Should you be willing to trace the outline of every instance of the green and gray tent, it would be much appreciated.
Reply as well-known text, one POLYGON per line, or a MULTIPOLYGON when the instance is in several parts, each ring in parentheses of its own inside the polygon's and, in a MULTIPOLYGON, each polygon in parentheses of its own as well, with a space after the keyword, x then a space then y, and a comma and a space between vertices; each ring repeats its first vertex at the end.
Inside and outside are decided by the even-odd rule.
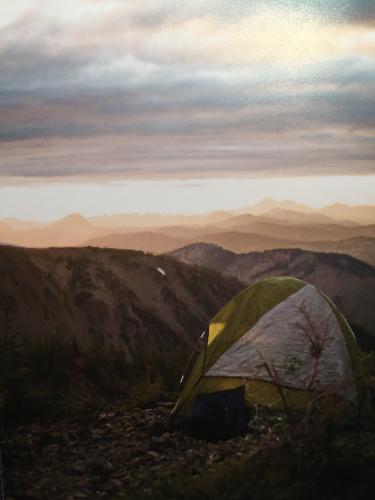
POLYGON ((357 393, 355 372, 359 351, 353 332, 343 316, 329 299, 314 286, 297 279, 286 277, 276 277, 262 280, 246 288, 226 304, 210 322, 204 348, 195 361, 179 399, 173 411, 173 415, 187 415, 197 394, 217 392, 245 385, 245 399, 247 404, 257 404, 274 408, 284 408, 286 403, 290 409, 304 409, 308 403, 325 395, 337 402, 356 404, 357 393))

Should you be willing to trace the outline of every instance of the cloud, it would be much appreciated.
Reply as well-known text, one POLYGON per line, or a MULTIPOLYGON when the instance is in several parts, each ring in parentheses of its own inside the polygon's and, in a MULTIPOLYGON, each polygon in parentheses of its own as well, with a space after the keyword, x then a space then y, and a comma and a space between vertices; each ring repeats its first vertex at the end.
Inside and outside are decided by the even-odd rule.
POLYGON ((350 22, 355 23, 364 24, 375 25, 375 3, 371 0, 352 0, 346 3, 345 14, 346 19, 350 22))
POLYGON ((193 0, 189 3, 140 0, 136 2, 66 0, 63 7, 42 1, 43 8, 30 9, 0 31, 0 139, 1 145, 0 176, 55 177, 91 175, 152 175, 242 172, 306 171, 373 171, 375 115, 375 57, 374 32, 371 27, 373 8, 369 2, 309 2, 283 1, 273 2, 217 0, 213 2, 193 0))

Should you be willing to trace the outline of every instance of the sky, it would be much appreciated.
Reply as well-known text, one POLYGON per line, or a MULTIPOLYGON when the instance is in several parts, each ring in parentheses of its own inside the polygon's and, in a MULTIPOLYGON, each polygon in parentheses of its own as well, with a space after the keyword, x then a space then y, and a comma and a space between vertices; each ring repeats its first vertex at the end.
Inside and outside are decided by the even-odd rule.
POLYGON ((254 201, 266 196, 295 199, 318 205, 339 201, 355 204, 375 202, 375 2, 371 0, 189 0, 7 0, 0 2, 0 216, 33 216, 48 218, 80 210, 93 214, 127 211, 195 212, 241 205, 243 199, 254 201))

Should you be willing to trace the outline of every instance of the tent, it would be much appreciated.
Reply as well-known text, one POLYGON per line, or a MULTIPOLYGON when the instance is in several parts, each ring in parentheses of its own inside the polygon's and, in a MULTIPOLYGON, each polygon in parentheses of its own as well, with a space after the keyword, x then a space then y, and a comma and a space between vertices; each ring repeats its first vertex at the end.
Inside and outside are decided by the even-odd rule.
POLYGON ((246 288, 227 303, 210 322, 203 348, 194 362, 172 416, 187 416, 198 395, 245 387, 245 401, 248 406, 256 404, 273 408, 300 410, 306 408, 308 403, 317 400, 332 400, 336 403, 355 405, 357 400, 356 373, 359 352, 353 332, 343 316, 331 301, 314 286, 297 279, 288 277, 273 277, 258 282, 246 288))

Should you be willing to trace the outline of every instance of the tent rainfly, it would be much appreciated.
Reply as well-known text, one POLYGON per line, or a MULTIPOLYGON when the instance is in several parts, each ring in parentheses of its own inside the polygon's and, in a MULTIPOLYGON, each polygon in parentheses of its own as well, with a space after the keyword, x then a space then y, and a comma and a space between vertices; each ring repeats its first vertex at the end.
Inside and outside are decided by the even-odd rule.
POLYGON ((246 288, 226 304, 210 322, 204 348, 195 361, 172 415, 181 417, 188 414, 196 397, 201 394, 218 392, 245 386, 245 401, 247 405, 257 404, 277 409, 285 408, 301 410, 309 403, 325 395, 337 402, 356 404, 357 396, 355 372, 359 351, 353 332, 343 316, 329 299, 315 287, 295 278, 277 277, 262 280, 246 288))

